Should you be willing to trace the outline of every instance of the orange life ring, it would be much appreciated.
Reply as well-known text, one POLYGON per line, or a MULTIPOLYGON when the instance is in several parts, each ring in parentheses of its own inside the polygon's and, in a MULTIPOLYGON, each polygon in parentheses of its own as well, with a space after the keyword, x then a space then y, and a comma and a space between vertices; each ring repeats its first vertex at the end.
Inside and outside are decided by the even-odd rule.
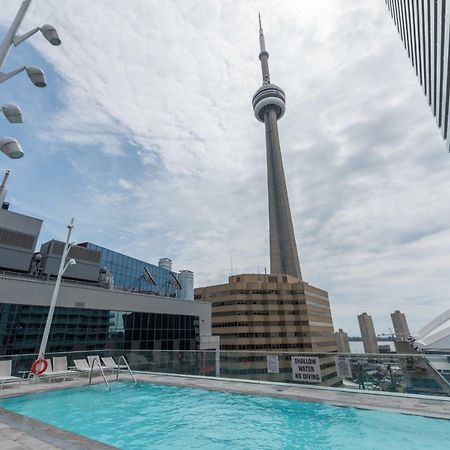
POLYGON ((48 366, 48 361, 45 359, 41 357, 34 361, 31 368, 31 373, 35 374, 36 375, 40 375, 44 373, 47 370, 48 366), (42 368, 38 368, 42 363, 42 368))

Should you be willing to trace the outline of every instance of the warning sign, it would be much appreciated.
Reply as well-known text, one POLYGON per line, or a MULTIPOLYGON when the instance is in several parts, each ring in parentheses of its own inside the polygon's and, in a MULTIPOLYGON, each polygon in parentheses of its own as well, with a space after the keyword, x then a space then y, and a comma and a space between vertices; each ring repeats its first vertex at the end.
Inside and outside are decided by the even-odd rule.
POLYGON ((312 356, 311 357, 305 356, 292 356, 291 359, 293 378, 295 381, 299 381, 311 383, 321 383, 322 381, 321 373, 320 368, 320 358, 312 356))
POLYGON ((274 373, 278 374, 279 372, 279 364, 278 355, 267 355, 267 372, 270 373, 274 373))
POLYGON ((337 375, 341 377, 347 378, 351 378, 352 376, 352 372, 349 358, 341 355, 337 355, 335 358, 336 367, 337 375))

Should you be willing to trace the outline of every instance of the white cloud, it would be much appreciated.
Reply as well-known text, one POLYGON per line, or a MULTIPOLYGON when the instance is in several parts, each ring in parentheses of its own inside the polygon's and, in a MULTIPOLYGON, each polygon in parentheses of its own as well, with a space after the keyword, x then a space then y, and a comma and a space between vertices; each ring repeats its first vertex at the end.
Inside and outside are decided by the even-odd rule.
MULTIPOLYGON (((63 46, 51 49, 44 40, 36 38, 32 42, 64 79, 64 106, 52 128, 42 133, 41 141, 56 140, 72 149, 67 156, 73 170, 83 181, 78 195, 83 214, 78 219, 78 233, 91 240, 103 232, 102 244, 144 259, 172 256, 178 268, 190 268, 196 272, 196 284, 223 282, 229 273, 231 257, 235 271, 255 271, 268 265, 264 127, 253 118, 250 100, 260 83, 256 12, 262 11, 273 81, 287 92, 287 113, 279 125, 293 216, 306 280, 330 291, 336 325, 357 331, 356 315, 364 310, 373 314, 379 332, 387 330, 391 310, 404 309, 414 329, 444 309, 450 279, 447 275, 450 211, 446 195, 450 187, 448 157, 384 2, 355 2, 350 0, 282 1, 142 1, 81 0, 70 2, 35 0, 23 26, 51 22, 60 30, 63 46), (93 148, 102 152, 93 156, 93 148)), ((20 2, 9 2, 1 7, 0 22, 6 25, 20 2)))

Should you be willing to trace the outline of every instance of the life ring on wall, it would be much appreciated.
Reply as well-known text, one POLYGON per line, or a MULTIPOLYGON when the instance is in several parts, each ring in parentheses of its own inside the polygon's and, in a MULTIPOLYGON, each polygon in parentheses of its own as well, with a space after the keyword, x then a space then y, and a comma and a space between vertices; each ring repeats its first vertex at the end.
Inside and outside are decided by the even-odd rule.
POLYGON ((48 361, 43 358, 39 358, 33 362, 31 369, 31 373, 35 374, 36 375, 40 375, 44 373, 47 370, 48 366, 48 361))
POLYGON ((179 361, 183 360, 183 354, 182 352, 178 352, 176 356, 179 361))

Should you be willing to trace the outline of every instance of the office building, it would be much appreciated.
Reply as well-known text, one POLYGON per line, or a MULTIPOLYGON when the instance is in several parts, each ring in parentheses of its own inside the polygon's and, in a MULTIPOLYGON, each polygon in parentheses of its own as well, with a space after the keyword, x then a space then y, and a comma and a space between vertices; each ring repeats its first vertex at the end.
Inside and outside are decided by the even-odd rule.
POLYGON ((360 315, 358 315, 359 328, 360 328, 365 353, 379 353, 377 338, 374 328, 373 322, 371 316, 364 312, 360 315))
MULTIPOLYGON (((141 350, 189 350, 218 348, 218 341, 211 334, 211 305, 207 303, 170 297, 161 292, 134 292, 129 288, 132 281, 136 282, 143 266, 133 266, 135 259, 92 245, 72 246, 68 257, 76 259, 77 264, 69 267, 63 277, 50 333, 47 352, 61 352, 108 349, 141 350), (104 282, 106 268, 102 265, 110 261, 115 262, 110 266, 122 286, 116 288, 112 282, 104 282), (121 279, 121 270, 129 270, 121 279)), ((43 244, 39 253, 33 253, 43 221, 3 209, 0 212, 0 310, 0 355, 23 354, 36 354, 42 337, 64 243, 53 240, 43 244)), ((157 287, 164 286, 172 272, 167 268, 168 261, 162 261, 166 268, 161 268, 144 263, 154 275, 157 287)))
MULTIPOLYGON (((268 62, 269 55, 265 45, 265 39, 260 21, 259 35, 262 84, 253 97, 252 104, 256 119, 265 124, 268 188, 270 247, 270 274, 243 274, 230 276, 228 283, 195 289, 195 299, 212 303, 212 317, 214 333, 220 336, 221 350, 232 350, 270 352, 337 352, 328 293, 303 281, 299 261, 282 160, 277 121, 285 114, 285 94, 281 88, 271 83, 268 62)), ((333 357, 323 357, 320 361, 323 384, 333 385, 338 382, 333 357)), ((257 373, 268 375, 264 356, 253 356, 259 358, 257 367, 237 369, 240 377, 257 373)), ((280 364, 281 378, 270 378, 274 380, 292 381, 291 363, 287 359, 280 364)), ((226 367, 222 365, 222 373, 226 373, 226 367)))
POLYGON ((193 272, 189 271, 180 271, 183 275, 187 272, 191 273, 192 284, 185 284, 183 289, 178 279, 180 275, 172 271, 172 261, 168 258, 160 258, 158 266, 123 254, 100 246, 89 242, 85 242, 78 245, 88 249, 100 252, 100 266, 107 268, 113 276, 115 287, 121 288, 135 292, 148 293, 169 297, 187 299, 193 299, 193 272), (146 269, 150 275, 150 277, 146 275, 146 269))
MULTIPOLYGON (((76 260, 77 264, 69 267, 65 273, 65 278, 75 279, 86 281, 99 282, 131 292, 145 293, 187 300, 193 300, 193 283, 194 275, 192 271, 183 270, 178 274, 172 271, 172 261, 168 258, 160 258, 158 266, 88 242, 84 242, 72 247, 68 256, 76 260)), ((41 245, 40 251, 32 259, 32 273, 49 277, 56 277, 60 260, 64 246, 63 242, 52 240, 41 245)))
MULTIPOLYGON (((322 353, 336 352, 336 340, 333 334, 333 326, 328 295, 325 291, 318 289, 295 277, 281 274, 262 275, 258 274, 242 274, 229 277, 228 283, 195 289, 195 299, 208 302, 212 305, 212 333, 220 338, 221 357, 230 361, 230 371, 225 363, 221 363, 221 375, 226 376, 237 375, 241 378, 253 378, 257 373, 260 380, 267 376, 266 357, 267 353, 280 353, 280 376, 269 378, 274 381, 292 381, 290 354, 309 352, 322 353), (240 363, 248 357, 242 355, 251 355, 252 367, 240 363), (227 353, 227 351, 239 351, 243 353, 227 353)), ((324 356, 320 358, 322 385, 335 385, 341 383, 337 377, 333 357, 324 356)))
POLYGON ((396 340, 404 340, 410 336, 410 331, 406 319, 405 314, 400 312, 401 311, 397 310, 391 314, 391 318, 395 332, 395 336, 396 340))
POLYGON ((445 0, 385 0, 391 15, 409 58, 425 94, 428 103, 444 138, 449 146, 449 104, 450 88, 449 84, 450 44, 449 24, 450 18, 450 2, 445 0))
POLYGON ((195 289, 195 299, 212 303, 212 315, 214 334, 221 336, 221 350, 250 350, 304 352, 336 352, 336 343, 333 333, 333 325, 327 293, 306 283, 288 275, 272 275, 242 274, 229 277, 229 283, 195 289))
POLYGON ((348 335, 347 333, 342 330, 344 329, 339 329, 338 332, 334 333, 335 335, 337 347, 337 351, 340 353, 349 353, 351 352, 348 335))
MULTIPOLYGON (((131 350, 194 350, 202 348, 202 336, 211 336, 211 305, 205 302, 187 301, 159 296, 127 292, 122 290, 108 289, 88 283, 74 282, 64 280, 61 287, 50 334, 48 352, 102 349, 109 348, 131 350)), ((50 302, 55 282, 18 273, 17 274, 0 274, 0 354, 36 353, 41 341, 50 302)))

